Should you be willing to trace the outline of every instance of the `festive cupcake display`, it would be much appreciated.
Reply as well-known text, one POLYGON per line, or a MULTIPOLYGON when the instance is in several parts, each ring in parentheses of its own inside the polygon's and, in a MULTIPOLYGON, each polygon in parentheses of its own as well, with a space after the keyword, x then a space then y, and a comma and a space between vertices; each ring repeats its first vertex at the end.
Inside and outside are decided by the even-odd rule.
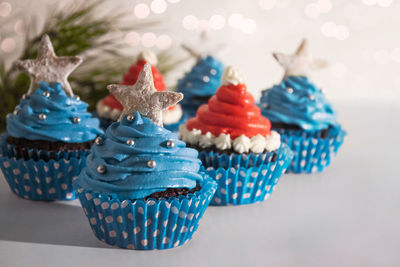
MULTIPOLYGON (((165 91, 166 87, 162 76, 156 67, 158 61, 156 56, 151 50, 143 50, 139 55, 136 63, 130 67, 127 73, 123 76, 122 85, 134 85, 136 82, 141 71, 146 63, 151 64, 151 68, 154 81, 154 85, 157 91, 165 91)), ((106 129, 109 125, 120 117, 123 107, 113 94, 109 94, 108 96, 98 102, 96 108, 97 115, 100 119, 102 128, 106 129)), ((166 128, 176 131, 182 117, 182 109, 180 105, 170 107, 168 110, 164 110, 163 122, 166 128)))
POLYGON ((263 115, 269 118, 272 123, 272 128, 281 134, 283 142, 289 145, 294 153, 294 158, 288 170, 298 173, 304 172, 308 173, 321 171, 330 164, 332 157, 336 154, 344 139, 345 132, 337 121, 337 115, 331 105, 326 99, 323 91, 314 85, 307 76, 311 70, 317 69, 322 67, 326 64, 319 60, 312 58, 308 52, 307 41, 304 39, 294 55, 286 55, 279 53, 275 53, 274 57, 285 68, 285 74, 281 83, 270 88, 262 92, 260 103, 263 115))
POLYGON ((38 56, 35 60, 26 60, 17 62, 17 67, 29 73, 31 82, 29 90, 22 98, 19 105, 15 107, 14 112, 7 115, 7 131, 0 139, 0 166, 12 192, 21 197, 33 200, 62 200, 75 198, 75 194, 72 188, 72 180, 78 176, 85 163, 86 157, 95 138, 103 133, 99 127, 99 121, 91 116, 87 110, 88 104, 80 100, 73 92, 67 80, 68 75, 83 61, 80 57, 57 57, 48 36, 44 35, 41 40, 38 56))
POLYGON ((223 63, 216 58, 210 55, 201 56, 200 54, 189 47, 182 46, 188 51, 198 60, 192 68, 182 79, 178 81, 177 87, 177 91, 183 93, 185 97, 181 103, 185 117, 187 118, 194 117, 198 108, 203 104, 207 103, 210 97, 214 95, 220 84, 221 78, 225 67, 223 63))
POLYGON ((200 170, 201 162, 198 158, 198 152, 191 148, 177 138, 177 134, 163 128, 163 110, 175 105, 183 98, 182 94, 173 92, 157 91, 154 87, 150 64, 145 64, 134 86, 120 85, 109 85, 108 89, 124 107, 118 121, 111 124, 102 138, 98 138, 87 159, 87 166, 74 183, 83 208, 91 227, 97 238, 109 244, 124 248, 144 250, 157 249, 165 249, 183 245, 191 239, 205 210, 209 204, 217 188, 216 182, 200 170))
POLYGON ((246 204, 262 201, 270 196, 283 173, 288 166, 292 157, 291 151, 285 144, 281 144, 280 134, 270 129, 270 121, 261 115, 260 109, 254 105, 254 98, 247 90, 242 74, 236 69, 230 66, 224 72, 222 78, 222 84, 218 89, 215 95, 205 104, 200 106, 195 117, 188 120, 185 125, 180 125, 179 132, 181 139, 200 151, 199 157, 202 161, 207 173, 217 181, 219 187, 212 201, 213 205, 226 205, 231 204, 235 205, 246 204))

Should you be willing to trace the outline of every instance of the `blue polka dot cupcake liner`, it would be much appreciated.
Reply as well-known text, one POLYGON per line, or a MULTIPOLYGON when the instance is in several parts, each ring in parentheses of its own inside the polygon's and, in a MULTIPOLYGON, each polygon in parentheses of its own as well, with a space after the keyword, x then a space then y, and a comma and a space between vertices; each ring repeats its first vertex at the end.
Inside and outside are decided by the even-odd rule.
POLYGON ((288 169, 288 172, 299 173, 310 173, 321 172, 330 165, 332 160, 335 156, 343 143, 346 133, 341 127, 338 127, 329 129, 326 136, 322 137, 322 131, 310 133, 298 130, 288 130, 276 129, 281 135, 281 140, 289 146, 293 152, 294 157, 288 169))
POLYGON ((185 244, 190 240, 197 229, 198 225, 216 190, 217 184, 210 178, 204 174, 205 179, 202 185, 202 189, 195 193, 168 199, 128 200, 120 200, 116 195, 110 194, 101 194, 86 190, 80 187, 78 183, 74 183, 77 193, 84 211, 88 219, 91 228, 98 239, 110 245, 128 249, 144 250, 165 249, 173 248, 185 244))
MULTIPOLYGON (((72 185, 72 181, 77 178, 80 172, 86 166, 86 161, 87 151, 71 153, 65 159, 61 155, 69 153, 51 153, 55 158, 48 161, 41 159, 37 160, 31 159, 27 160, 17 157, 14 146, 6 143, 4 134, 0 141, 1 146, 0 153, 0 167, 11 191, 18 196, 25 199, 34 200, 50 201, 57 200, 71 200, 76 198, 72 185)), ((44 156, 46 151, 32 150, 27 154, 44 156)))
POLYGON ((228 155, 211 152, 207 153, 203 151, 200 153, 200 157, 203 161, 205 172, 215 180, 218 184, 218 188, 211 202, 211 205, 223 206, 230 205, 239 205, 250 204, 263 201, 271 196, 281 176, 285 172, 291 161, 293 156, 291 151, 287 145, 283 144, 277 151, 270 153, 241 155, 237 154, 228 155))

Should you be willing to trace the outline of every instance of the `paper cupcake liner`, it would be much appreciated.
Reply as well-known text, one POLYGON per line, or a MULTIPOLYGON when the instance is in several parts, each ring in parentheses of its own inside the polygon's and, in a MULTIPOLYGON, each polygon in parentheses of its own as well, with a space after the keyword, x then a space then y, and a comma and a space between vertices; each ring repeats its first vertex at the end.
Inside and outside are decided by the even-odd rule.
POLYGON ((320 172, 330 165, 331 162, 334 157, 343 143, 346 132, 339 127, 328 130, 327 137, 321 137, 322 131, 311 133, 307 133, 303 131, 295 130, 283 130, 281 129, 277 130, 281 135, 281 140, 288 145, 293 152, 294 157, 288 169, 288 172, 299 173, 309 173, 320 172))
POLYGON ((124 248, 142 250, 167 249, 179 246, 188 242, 192 237, 193 233, 197 230, 199 221, 203 215, 211 200, 216 190, 217 186, 215 182, 204 174, 205 180, 200 191, 184 196, 169 199, 129 200, 120 200, 116 197, 112 195, 101 194, 86 190, 80 187, 78 183, 74 184, 85 214, 88 217, 89 223, 96 237, 107 244, 124 248))
POLYGON ((1 142, 2 149, 0 155, 0 167, 9 186, 12 192, 22 198, 33 200, 41 200, 45 201, 60 200, 70 200, 76 198, 72 185, 72 180, 76 179, 83 168, 86 164, 86 157, 89 151, 82 151, 78 153, 79 157, 75 157, 71 155, 67 158, 62 158, 60 153, 56 153, 59 159, 51 159, 48 161, 31 159, 27 160, 13 156, 8 156, 13 154, 12 145, 4 144, 4 136, 1 136, 1 142))
POLYGON ((205 172, 215 180, 218 184, 218 188, 210 205, 217 205, 221 206, 228 205, 241 205, 254 203, 262 201, 270 197, 276 186, 281 176, 286 170, 293 156, 288 146, 284 144, 276 151, 276 160, 272 161, 273 153, 241 155, 236 154, 228 155, 221 155, 217 153, 209 152, 210 153, 200 152, 202 160, 209 164, 204 164, 205 172), (219 167, 218 163, 221 166, 230 166, 228 167, 219 167))

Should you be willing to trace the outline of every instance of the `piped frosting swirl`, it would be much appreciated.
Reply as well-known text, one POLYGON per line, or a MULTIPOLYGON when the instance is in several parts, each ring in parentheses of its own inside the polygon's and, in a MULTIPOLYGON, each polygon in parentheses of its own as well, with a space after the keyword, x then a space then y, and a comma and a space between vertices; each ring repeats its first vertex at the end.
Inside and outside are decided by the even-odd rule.
POLYGON ((196 117, 189 119, 186 124, 179 128, 180 135, 183 140, 193 145, 198 145, 204 148, 214 145, 218 149, 224 150, 231 149, 239 153, 246 153, 250 151, 257 153, 261 153, 265 150, 272 151, 280 147, 280 134, 270 131, 271 125, 269 120, 261 115, 260 109, 255 105, 253 96, 247 92, 247 88, 243 81, 243 77, 237 69, 228 66, 224 73, 221 85, 214 96, 197 110, 196 117))
POLYGON ((169 188, 193 188, 204 179, 199 173, 200 163, 197 150, 186 148, 186 144, 178 139, 177 135, 155 124, 149 119, 136 112, 133 120, 128 120, 126 116, 119 122, 114 122, 107 130, 104 138, 97 143, 101 144, 93 146, 87 161, 87 166, 82 172, 78 180, 79 184, 86 189, 102 193, 116 193, 120 198, 131 199, 138 199, 146 197, 153 193, 163 191, 169 188))
POLYGON ((97 118, 92 118, 91 113, 87 112, 88 104, 74 97, 67 96, 60 83, 49 83, 42 81, 39 88, 33 93, 22 98, 20 103, 15 109, 13 113, 7 116, 7 131, 10 136, 18 138, 25 138, 31 140, 39 140, 55 142, 60 141, 70 143, 78 143, 90 141, 94 139, 99 135, 103 133, 99 127, 99 122, 97 118))
POLYGON ((324 93, 311 82, 307 77, 301 76, 289 76, 283 80, 280 84, 272 86, 273 87, 262 92, 261 103, 262 111, 263 115, 269 118, 272 122, 296 125, 307 131, 313 131, 325 129, 332 125, 337 125, 336 113, 329 102, 326 99, 324 93))

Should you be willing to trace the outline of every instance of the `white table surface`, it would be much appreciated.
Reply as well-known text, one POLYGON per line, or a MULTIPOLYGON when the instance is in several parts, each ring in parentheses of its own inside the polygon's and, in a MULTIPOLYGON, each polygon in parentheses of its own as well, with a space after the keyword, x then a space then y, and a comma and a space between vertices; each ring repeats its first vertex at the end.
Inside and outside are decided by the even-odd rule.
POLYGON ((344 105, 338 107, 341 112, 340 120, 349 133, 342 148, 330 167, 324 173, 309 175, 284 175, 271 198, 260 204, 234 207, 208 207, 193 240, 183 247, 162 251, 133 251, 109 247, 96 239, 91 230, 78 201, 69 202, 45 203, 23 200, 11 194, 4 179, 0 177, 0 266, 171 266, 391 266, 400 265, 400 183, 399 158, 400 109, 393 107, 352 107, 344 105))

